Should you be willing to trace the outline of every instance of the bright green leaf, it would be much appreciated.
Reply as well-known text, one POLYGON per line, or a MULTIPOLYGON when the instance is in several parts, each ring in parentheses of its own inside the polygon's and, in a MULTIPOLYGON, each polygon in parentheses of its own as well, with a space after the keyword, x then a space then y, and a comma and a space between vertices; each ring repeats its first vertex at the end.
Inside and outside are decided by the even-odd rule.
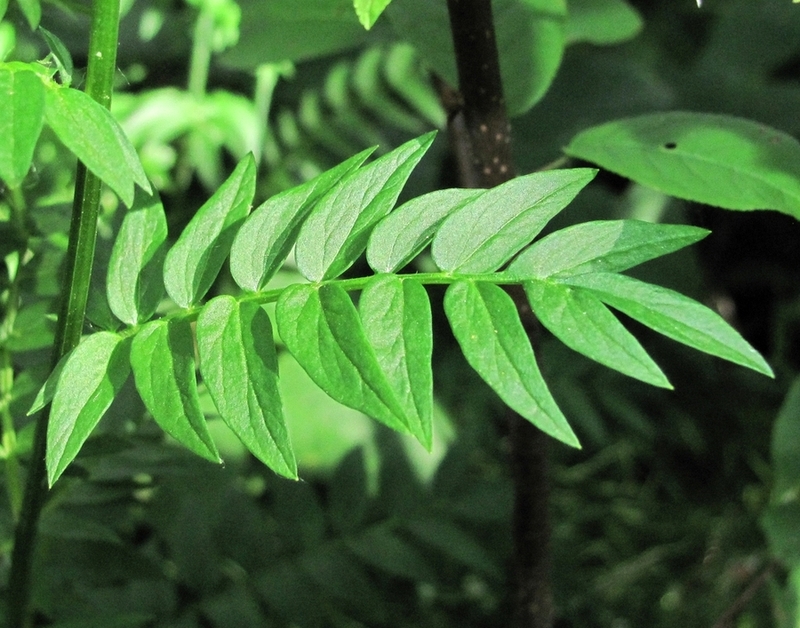
POLYGON ((367 259, 371 267, 378 272, 393 273, 404 266, 429 244, 435 232, 447 216, 468 202, 473 201, 486 190, 460 189, 446 189, 436 191, 414 198, 393 211, 376 225, 370 236, 367 249, 367 259))
POLYGON ((616 220, 612 221, 597 221, 582 223, 552 233, 523 251, 509 266, 508 273, 521 278, 542 278, 575 275, 594 272, 619 272, 633 267, 644 262, 670 253, 698 241, 708 235, 709 231, 692 226, 659 224, 633 220, 616 220))
POLYGON ((431 365, 432 353, 432 325, 430 304, 424 286, 413 279, 403 280, 394 275, 378 275, 370 280, 360 296, 359 310, 366 338, 374 350, 378 363, 386 376, 405 412, 410 432, 430 451, 432 444, 432 427, 433 385, 431 365))
POLYGON ((63 144, 83 162, 87 168, 116 192, 124 203, 130 207, 134 198, 134 183, 149 193, 151 189, 136 153, 119 125, 109 111, 83 92, 73 89, 54 86, 45 90, 45 119, 63 144))
POLYGON ((29 416, 42 409, 51 402, 58 388, 59 381, 65 365, 70 357, 71 353, 68 353, 61 357, 39 390, 30 408, 28 409, 27 414, 29 416))
POLYGON ((70 86, 74 67, 71 55, 68 49, 64 44, 59 37, 43 27, 39 26, 39 31, 46 42, 56 63, 58 70, 61 84, 66 87, 70 86))
POLYGON ((45 88, 40 77, 30 71, 17 71, 0 66, 0 100, 3 104, 0 109, 0 178, 11 188, 18 188, 31 166, 34 150, 43 126, 45 106, 45 88))
POLYGON ((135 335, 131 348, 130 359, 136 385, 143 402, 154 419, 164 431, 195 453, 213 462, 222 462, 209 432, 199 401, 195 371, 195 348, 190 323, 182 320, 167 321, 162 319, 147 324, 135 335))
POLYGON ((643 21, 638 11, 624 0, 568 0, 567 41, 571 43, 586 41, 598 45, 606 45, 624 42, 636 36, 642 29, 643 21))
POLYGON ((314 282, 337 277, 353 264, 366 247, 371 228, 392 209, 409 175, 430 146, 435 136, 435 131, 409 141, 342 180, 320 200, 302 227, 296 245, 296 260, 299 269, 305 277, 314 282))
POLYGON ((239 302, 227 295, 211 300, 203 309, 198 319, 196 333, 203 379, 223 420, 253 454, 278 474, 291 478, 297 478, 297 468, 283 416, 281 400, 278 388, 278 365, 270 318, 260 305, 250 302, 239 302))
POLYGON ((354 7, 359 20, 365 29, 369 30, 374 24, 378 18, 392 0, 353 0, 354 7))
POLYGON ((348 294, 335 283, 319 286, 296 284, 287 288, 278 300, 276 314, 279 333, 291 353, 318 386, 334 399, 347 406, 359 410, 398 431, 410 433, 408 419, 376 357, 375 353, 366 336, 359 315, 348 294))
POLYGON ((681 112, 669 112, 619 120, 588 129, 575 137, 566 149, 567 154, 596 163, 606 169, 673 196, 707 204, 738 210, 775 209, 800 219, 800 143, 791 136, 759 123, 729 116, 681 112))
POLYGON ((666 376, 634 338, 600 300, 589 293, 561 284, 545 281, 530 281, 523 284, 531 305, 539 321, 567 346, 602 364, 647 383, 666 388, 671 388, 666 376))
POLYGON ((133 207, 126 213, 112 249, 107 276, 107 293, 108 303, 115 316, 129 325, 135 325, 147 320, 152 316, 164 295, 162 272, 167 234, 167 223, 163 207, 157 195, 149 196, 139 192, 135 198, 133 207))
POLYGON ((130 371, 129 356, 131 342, 111 332, 99 332, 88 337, 75 348, 63 368, 53 400, 48 426, 46 462, 49 486, 53 485, 77 454, 125 382, 130 371))
POLYGON ((462 273, 479 273, 497 270, 536 236, 552 217, 572 201, 579 191, 593 179, 597 170, 580 168, 535 173, 519 177, 486 192, 453 213, 444 221, 432 241, 432 257, 437 266, 444 271, 462 273))
POLYGON ((41 19, 41 14, 42 12, 40 0, 17 0, 17 3, 26 19, 31 29, 32 30, 36 30, 41 19))
POLYGON ((772 370, 761 355, 716 313, 697 302, 676 292, 622 275, 610 273, 593 273, 566 278, 564 283, 588 290, 602 301, 657 331, 677 341, 699 350, 747 367, 772 377, 772 370))
POLYGON ((238 165, 226 181, 197 212, 168 253, 164 265, 164 283, 168 294, 179 306, 185 308, 201 299, 209 289, 216 278, 229 252, 236 233, 250 210, 250 205, 255 193, 256 166, 252 155, 247 155, 238 165))
POLYGON ((579 447, 578 440, 558 407, 540 373, 529 340, 520 320, 514 302, 508 294, 494 284, 458 280, 447 289, 444 302, 445 311, 456 338, 468 362, 493 389, 505 403, 544 432, 571 446, 579 447))
POLYGON ((277 194, 255 209, 242 226, 232 245, 230 259, 231 274, 238 285, 247 290, 256 291, 262 289, 284 262, 297 237, 302 223, 320 198, 345 176, 354 171, 371 153, 373 149, 367 149, 306 183, 277 194))

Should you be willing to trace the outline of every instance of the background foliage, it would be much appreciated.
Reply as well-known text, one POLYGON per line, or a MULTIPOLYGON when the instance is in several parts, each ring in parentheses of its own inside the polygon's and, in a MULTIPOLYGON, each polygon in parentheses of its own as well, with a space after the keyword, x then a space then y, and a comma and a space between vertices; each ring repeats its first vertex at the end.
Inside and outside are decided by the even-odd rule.
MULTIPOLYGON (((442 293, 434 290, 434 455, 321 394, 285 350, 278 355, 283 396, 301 482, 281 480, 252 458, 219 418, 209 391, 201 387, 199 405, 226 466, 219 468, 173 445, 150 419, 129 382, 55 489, 43 518, 35 596, 42 626, 494 626, 507 621, 510 493, 503 428, 485 421, 499 401, 465 364, 441 312, 442 293)), ((554 222, 551 228, 595 219, 630 218, 695 223, 714 232, 703 243, 640 267, 635 276, 680 290, 716 308, 765 354, 779 377, 773 381, 663 340, 626 318, 626 323, 662 367, 676 391, 648 387, 580 357, 543 332, 541 358, 545 377, 585 448, 580 452, 553 444, 554 588, 561 626, 714 626, 752 584, 761 584, 736 621, 739 626, 796 626, 797 577, 797 392, 788 393, 798 364, 798 225, 792 217, 771 212, 734 213, 676 199, 604 172, 554 222)), ((323 0, 300 12, 291 0, 175 4, 155 1, 126 5, 114 113, 131 139, 168 212, 165 234, 173 240, 247 152, 253 151, 260 173, 254 193, 258 202, 376 143, 382 155, 411 137, 445 124, 445 117, 422 64, 454 80, 441 4, 395 0, 369 32, 362 29, 349 1, 323 0)), ((717 0, 698 10, 693 3, 581 0, 561 2, 497 1, 500 47, 513 46, 503 67, 514 119, 514 147, 521 171, 534 171, 567 154, 605 164, 583 151, 580 132, 595 124, 659 110, 689 110, 740 115, 798 136, 800 14, 783 0, 717 0)), ((15 451, 24 456, 32 431, 23 418, 47 372, 59 264, 65 249, 72 160, 56 138, 74 150, 58 121, 48 118, 20 199, 0 202, 0 249, 8 271, 1 281, 6 305, 2 330, 3 420, 18 419, 15 451)), ((85 4, 12 3, 0 29, 0 48, 13 59, 36 60, 48 55, 47 40, 29 29, 39 23, 58 35, 75 60, 53 48, 61 81, 80 85, 85 59, 85 4)), ((112 330, 125 304, 107 304, 104 278, 124 210, 110 194, 104 200, 90 320, 99 328, 112 330)), ((453 166, 441 137, 410 179, 404 198, 455 182, 453 166)), ((0 512, 1 566, 6 573, 13 517, 20 504, 11 480, 0 512)), ((225 275, 211 289, 220 296, 235 291, 234 279, 225 275)), ((132 198, 133 181, 121 180, 117 190, 125 201, 132 198)), ((284 266, 276 280, 287 284, 298 271, 284 266)), ((5 458, 4 478, 18 472, 14 457, 5 458)))

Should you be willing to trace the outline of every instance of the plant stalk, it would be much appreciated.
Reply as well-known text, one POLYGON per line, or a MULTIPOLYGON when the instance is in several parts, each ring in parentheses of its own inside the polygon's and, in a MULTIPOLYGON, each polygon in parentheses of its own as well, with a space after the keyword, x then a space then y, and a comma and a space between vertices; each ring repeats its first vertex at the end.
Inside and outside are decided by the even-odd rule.
MULTIPOLYGON (((101 181, 79 163, 76 170, 76 181, 61 303, 55 337, 52 359, 53 367, 60 358, 77 346, 82 335, 94 256, 101 187, 101 181)), ((31 573, 39 518, 47 495, 45 458, 46 454, 49 411, 45 410, 37 416, 32 453, 19 521, 15 529, 15 539, 10 573, 8 607, 8 628, 25 628, 33 623, 30 615, 31 573)), ((110 107, 116 63, 119 22, 119 0, 93 0, 86 85, 85 92, 106 108, 110 107)))
MULTIPOLYGON (((460 98, 452 100, 458 105, 450 108, 449 127, 455 138, 461 178, 465 187, 492 187, 512 179, 515 175, 511 144, 511 131, 506 109, 493 18, 491 0, 447 0, 458 73, 460 98)), ((550 543, 548 457, 548 437, 529 422, 510 410, 509 425, 510 461, 515 493, 512 529, 514 550, 513 564, 514 590, 514 628, 552 628, 554 614, 550 578, 550 543)))

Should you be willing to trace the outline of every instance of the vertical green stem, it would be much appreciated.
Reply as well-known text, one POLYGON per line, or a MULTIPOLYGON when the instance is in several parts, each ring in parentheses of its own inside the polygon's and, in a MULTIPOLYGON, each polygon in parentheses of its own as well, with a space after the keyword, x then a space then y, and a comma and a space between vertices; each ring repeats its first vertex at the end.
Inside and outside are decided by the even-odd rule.
MULTIPOLYGON (((79 163, 76 174, 76 183, 68 248, 65 261, 65 279, 53 353, 53 365, 80 342, 83 327, 94 255, 101 185, 100 180, 79 163)), ((30 625, 31 572, 39 517, 47 494, 45 457, 49 414, 45 410, 37 419, 31 460, 19 522, 15 530, 15 540, 10 574, 8 608, 8 628, 24 628, 30 625)), ((116 62, 119 22, 119 0, 94 0, 93 7, 86 86, 86 93, 105 107, 110 107, 116 62)))

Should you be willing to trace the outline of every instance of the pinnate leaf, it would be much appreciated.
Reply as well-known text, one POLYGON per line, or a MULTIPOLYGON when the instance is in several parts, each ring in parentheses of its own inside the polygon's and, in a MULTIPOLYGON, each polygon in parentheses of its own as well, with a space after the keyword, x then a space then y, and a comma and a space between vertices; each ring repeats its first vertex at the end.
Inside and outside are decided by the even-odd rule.
POLYGON ((744 366, 771 377, 773 372, 762 356, 716 313, 699 303, 674 291, 647 283, 622 275, 610 273, 592 273, 572 277, 562 280, 567 284, 588 291, 605 303, 659 332, 677 341, 699 350, 744 366))
POLYGON ((63 144, 94 174, 109 186, 129 208, 133 204, 135 184, 149 193, 151 188, 135 150, 127 139, 123 131, 110 112, 82 91, 53 85, 45 91, 45 120, 63 144))
POLYGON ((14 69, 0 66, 0 100, 3 104, 0 109, 0 178, 10 187, 15 188, 19 186, 30 168, 35 147, 43 125, 45 106, 45 88, 41 78, 31 71, 14 69))
POLYGON ((189 322, 181 320, 167 321, 163 319, 145 324, 132 341, 130 360, 136 386, 145 405, 154 419, 164 431, 195 453, 213 462, 221 462, 217 449, 208 431, 204 415, 200 407, 195 373, 194 340, 189 322))
POLYGON ((594 360, 644 382, 660 387, 671 388, 667 378, 638 342, 606 307, 603 303, 590 293, 565 285, 548 281, 530 281, 523 284, 531 306, 541 323, 566 345, 594 360))
POLYGON ((164 282, 168 295, 181 307, 186 308, 195 303, 204 296, 216 278, 228 254, 235 235, 249 211, 255 192, 256 166, 251 154, 242 159, 227 180, 197 212, 168 253, 164 265, 164 282))
POLYGON ((342 180, 320 200, 301 229, 296 246, 296 259, 299 270, 309 280, 316 282, 337 277, 353 264, 365 249, 372 227, 392 209, 408 176, 428 149, 435 136, 435 132, 431 132, 404 144, 342 180))
POLYGON ((54 397, 48 425, 46 462, 48 481, 51 487, 75 457, 125 382, 130 371, 129 357, 131 341, 111 332, 99 332, 88 337, 73 350, 61 371, 54 397))
POLYGON ((511 297, 495 284, 462 280, 454 283, 447 289, 444 302, 445 311, 456 338, 468 362, 493 389, 506 404, 546 433, 571 446, 579 447, 579 442, 548 389, 541 375, 526 333, 518 316, 517 309, 511 297))
POLYGON ((433 381, 431 368, 432 348, 432 327, 430 303, 425 288, 418 282, 412 279, 401 279, 395 275, 379 275, 370 280, 360 296, 359 310, 366 338, 372 347, 378 362, 404 410, 410 432, 430 451, 432 444, 433 381))
POLYGON ((578 192, 593 179, 596 173, 593 169, 579 168, 536 173, 517 178, 487 191, 451 214, 442 224, 432 241, 432 257, 437 266, 444 271, 462 273, 479 273, 495 271, 533 240, 550 219, 574 199, 578 192))
POLYGON ((401 432, 410 432, 409 421, 367 338, 357 311, 348 294, 337 284, 310 285, 296 284, 287 288, 278 300, 276 314, 279 333, 291 353, 317 385, 330 396, 344 405, 358 410, 401 432))
POLYGON ((614 220, 586 222, 562 229, 545 237, 522 252, 508 267, 508 273, 521 278, 542 278, 564 276, 593 272, 619 272, 633 267, 644 262, 670 253, 704 238, 710 232, 694 226, 658 224, 632 220, 614 220))
POLYGON ((297 478, 297 466, 284 420, 278 385, 278 364, 269 316, 259 305, 251 302, 240 302, 229 296, 220 296, 207 303, 198 318, 196 330, 202 376, 222 419, 253 454, 278 474, 291 478, 297 478))
POLYGON ((577 135, 565 150, 569 155, 593 162, 606 169, 676 197, 735 210, 775 209, 800 219, 800 143, 791 136, 759 123, 730 116, 683 112, 668 112, 618 120, 588 129, 577 135))
POLYGON ((258 291, 266 285, 285 260, 298 235, 301 225, 318 200, 345 176, 357 169, 374 149, 367 149, 305 183, 273 196, 252 212, 240 229, 232 245, 230 263, 232 276, 239 286, 247 290, 258 291))
POLYGON ((447 189, 436 191, 414 198, 393 211, 376 225, 370 236, 367 249, 367 259, 371 267, 378 272, 385 273, 395 272, 413 259, 431 240, 444 219, 454 211, 483 194, 486 190, 472 189, 447 189))
POLYGON ((112 249, 107 276, 107 296, 109 306, 116 317, 131 326, 147 320, 152 316, 164 295, 162 268, 166 251, 167 223, 163 207, 157 195, 147 196, 140 192, 135 198, 133 207, 126 213, 112 249))

